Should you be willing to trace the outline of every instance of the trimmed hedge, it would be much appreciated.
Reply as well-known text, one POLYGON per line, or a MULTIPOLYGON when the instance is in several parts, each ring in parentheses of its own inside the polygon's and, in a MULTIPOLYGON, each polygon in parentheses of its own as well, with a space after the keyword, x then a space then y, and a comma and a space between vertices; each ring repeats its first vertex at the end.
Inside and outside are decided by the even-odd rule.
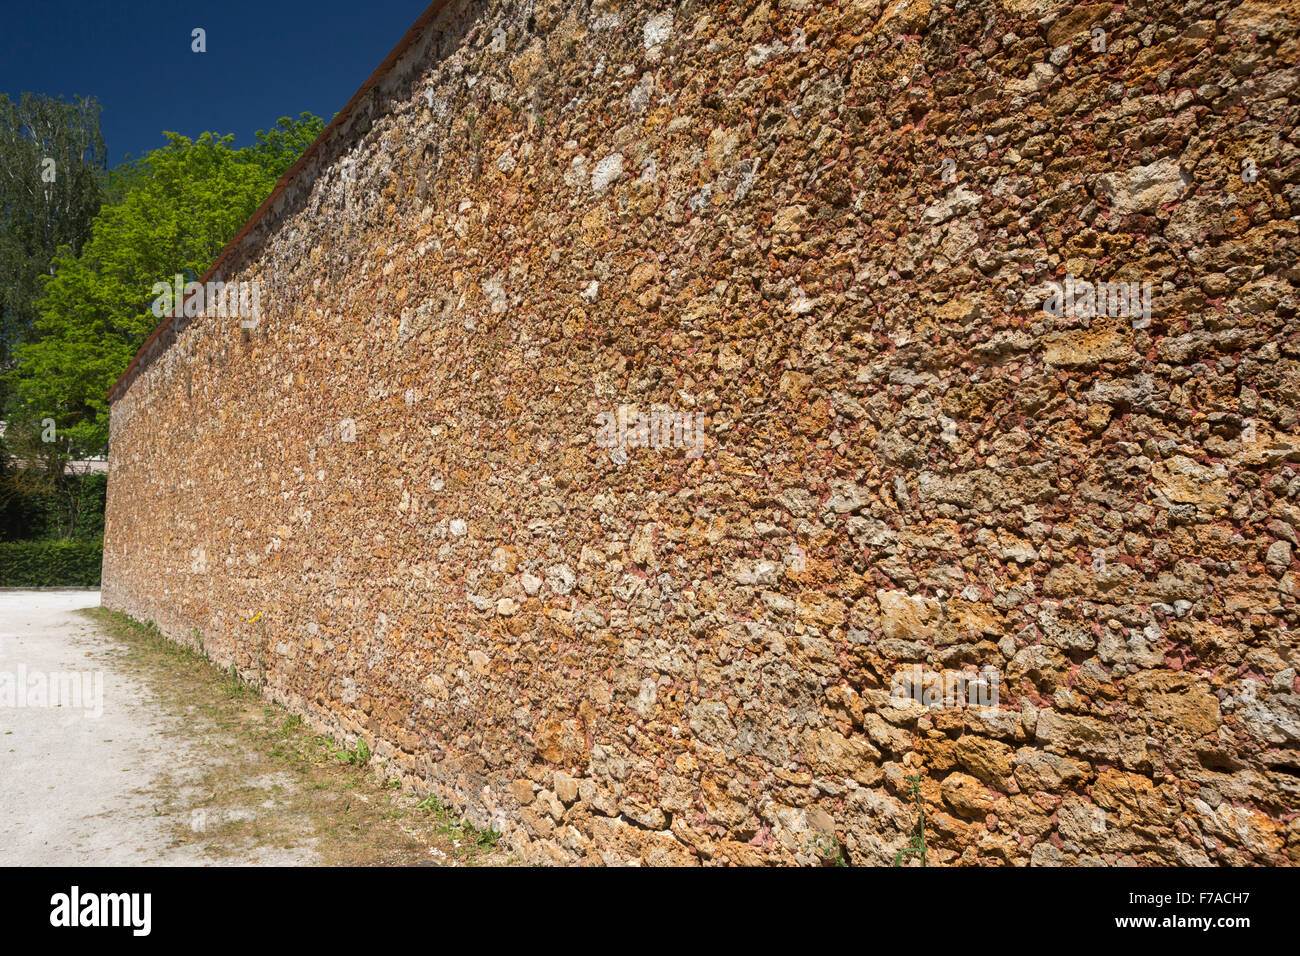
POLYGON ((47 487, 37 484, 38 491, 27 488, 11 474, 7 476, 0 464, 0 514, 0 541, 64 540, 68 524, 74 524, 70 537, 75 540, 88 542, 103 538, 107 474, 63 475, 60 493, 51 494, 47 487), (5 494, 7 477, 12 483, 8 490, 17 490, 18 494, 5 494), (78 512, 75 523, 70 520, 70 508, 78 512))
POLYGON ((0 587, 65 587, 98 586, 101 580, 102 541, 32 541, 0 542, 0 587))

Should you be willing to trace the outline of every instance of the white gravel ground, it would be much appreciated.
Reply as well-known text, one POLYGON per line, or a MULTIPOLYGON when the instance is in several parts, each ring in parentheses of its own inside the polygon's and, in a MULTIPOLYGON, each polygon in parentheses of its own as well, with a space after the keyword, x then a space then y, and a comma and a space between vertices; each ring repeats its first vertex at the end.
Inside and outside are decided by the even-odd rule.
POLYGON ((73 611, 100 604, 99 591, 62 590, 54 591, 0 591, 0 866, 184 864, 201 862, 195 846, 169 847, 165 818, 156 815, 149 796, 151 784, 165 769, 175 773, 178 764, 195 762, 191 743, 180 735, 141 679, 120 669, 109 652, 111 641, 95 624, 73 611), (31 688, 50 683, 53 674, 76 674, 89 694, 57 706, 30 698, 31 688), (27 695, 14 686, 23 677, 27 695))

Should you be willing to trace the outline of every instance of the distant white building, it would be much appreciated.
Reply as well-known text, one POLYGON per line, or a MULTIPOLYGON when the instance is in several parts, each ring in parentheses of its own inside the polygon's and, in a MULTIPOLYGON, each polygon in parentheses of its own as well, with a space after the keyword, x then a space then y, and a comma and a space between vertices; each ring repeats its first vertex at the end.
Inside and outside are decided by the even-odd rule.
MULTIPOLYGON (((71 460, 66 463, 64 469, 64 474, 100 474, 108 472, 108 459, 106 455, 77 460, 71 460)), ((7 423, 0 420, 0 440, 4 437, 7 423)), ((20 462, 23 460, 17 456, 11 455, 10 462, 20 462)))

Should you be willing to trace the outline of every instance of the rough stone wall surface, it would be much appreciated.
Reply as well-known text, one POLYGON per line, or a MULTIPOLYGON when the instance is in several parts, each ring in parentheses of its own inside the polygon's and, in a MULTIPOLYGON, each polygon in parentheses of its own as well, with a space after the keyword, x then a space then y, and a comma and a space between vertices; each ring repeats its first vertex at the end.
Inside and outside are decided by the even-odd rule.
POLYGON ((1278 864, 1300 860, 1300 695, 1297 691, 1300 327, 1297 321, 1297 4, 1256 2, 1062 3, 1057 0, 658 2, 451 3, 243 244, 225 278, 261 282, 262 320, 250 331, 217 316, 193 319, 119 394, 114 404, 103 600, 203 648, 334 734, 362 737, 412 785, 430 788, 534 862, 819 863, 841 850, 852 863, 891 864, 915 831, 918 777, 931 864, 1278 864), (1056 287, 1149 282, 1149 314, 1046 306, 1056 287), (997 706, 967 706, 917 693, 912 670, 992 677, 997 706))

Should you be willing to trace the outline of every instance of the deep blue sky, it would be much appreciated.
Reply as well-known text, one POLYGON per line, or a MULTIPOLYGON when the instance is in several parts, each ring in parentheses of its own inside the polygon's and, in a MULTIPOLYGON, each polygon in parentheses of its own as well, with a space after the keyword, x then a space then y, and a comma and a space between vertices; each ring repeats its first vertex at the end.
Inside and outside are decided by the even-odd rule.
POLYGON ((206 130, 235 134, 237 147, 252 143, 256 130, 270 128, 279 117, 309 110, 328 122, 391 50, 428 5, 427 0, 107 0, 0 0, 0 90, 13 98, 26 91, 57 95, 92 95, 99 99, 110 166, 163 145, 163 129, 193 137, 206 130), (207 53, 191 53, 191 30, 197 26, 206 29, 207 53))

